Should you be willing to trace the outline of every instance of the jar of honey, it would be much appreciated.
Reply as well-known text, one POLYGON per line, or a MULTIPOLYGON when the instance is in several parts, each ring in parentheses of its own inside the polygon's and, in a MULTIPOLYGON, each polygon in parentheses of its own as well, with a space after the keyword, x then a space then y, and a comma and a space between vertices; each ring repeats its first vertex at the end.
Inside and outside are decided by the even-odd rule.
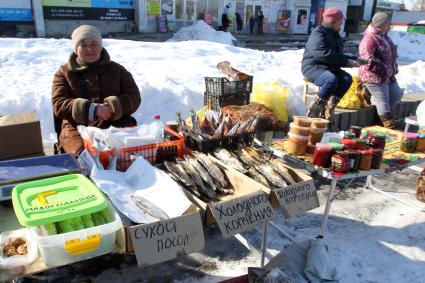
POLYGON ((425 150, 425 134, 418 134, 418 137, 416 142, 416 146, 415 150, 420 152, 424 152, 425 150))
POLYGON ((373 150, 361 150, 359 151, 361 155, 359 166, 358 170, 369 170, 371 169, 373 153, 373 150))

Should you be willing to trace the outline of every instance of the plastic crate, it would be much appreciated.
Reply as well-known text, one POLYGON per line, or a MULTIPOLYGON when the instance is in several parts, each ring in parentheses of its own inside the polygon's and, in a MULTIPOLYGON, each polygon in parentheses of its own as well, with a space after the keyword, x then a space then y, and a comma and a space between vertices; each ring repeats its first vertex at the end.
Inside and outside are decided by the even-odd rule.
POLYGON ((230 105, 244 105, 249 104, 250 98, 250 93, 245 92, 245 93, 238 94, 232 95, 217 95, 213 93, 205 92, 204 95, 204 106, 208 106, 209 110, 219 111, 222 107, 230 105))
POLYGON ((231 81, 224 77, 205 77, 206 92, 219 96, 236 95, 240 95, 246 93, 251 93, 253 85, 253 76, 247 75, 247 78, 243 80, 231 81))
POLYGON ((185 145, 193 150, 195 150, 206 153, 212 152, 216 149, 220 147, 229 148, 233 148, 240 144, 248 145, 251 144, 254 138, 255 134, 244 134, 232 136, 228 136, 219 138, 205 139, 200 139, 184 131, 183 133, 185 140, 185 145))
POLYGON ((159 164, 166 160, 172 160, 178 157, 182 157, 184 150, 184 137, 179 134, 168 127, 165 127, 164 132, 165 138, 170 139, 161 143, 132 147, 121 149, 116 149, 104 151, 99 151, 89 140, 84 140, 84 148, 89 151, 93 155, 99 153, 99 160, 106 169, 109 164, 109 162, 117 151, 119 152, 119 156, 117 160, 117 170, 124 171, 132 164, 131 155, 142 156, 152 164, 159 164))

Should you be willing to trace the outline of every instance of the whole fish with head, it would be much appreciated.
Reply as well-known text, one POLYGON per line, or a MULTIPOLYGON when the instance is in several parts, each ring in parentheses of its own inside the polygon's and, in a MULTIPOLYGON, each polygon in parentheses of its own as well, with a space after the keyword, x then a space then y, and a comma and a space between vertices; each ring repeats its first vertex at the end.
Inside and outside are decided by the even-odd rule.
POLYGON ((192 128, 193 132, 197 135, 202 139, 209 139, 212 137, 207 134, 204 134, 201 129, 200 126, 201 126, 200 123, 199 118, 195 111, 193 110, 191 110, 192 113, 191 118, 192 124, 192 128))
POLYGON ((226 188, 228 185, 225 179, 225 177, 223 173, 219 167, 205 154, 200 152, 193 152, 193 154, 197 159, 207 170, 214 180, 216 180, 222 188, 226 188))
POLYGON ((280 160, 276 158, 272 158, 269 163, 272 168, 281 175, 285 182, 289 184, 289 185, 296 184, 296 182, 295 180, 290 173, 288 169, 281 160, 280 160))
POLYGON ((228 150, 221 148, 219 148, 214 151, 214 156, 229 166, 237 170, 242 173, 246 173, 247 171, 243 166, 236 156, 235 156, 230 152, 228 150))
POLYGON ((215 192, 211 189, 206 187, 203 182, 201 177, 198 173, 197 171, 188 161, 180 159, 177 159, 177 164, 181 165, 192 178, 196 184, 197 186, 198 192, 203 195, 207 198, 212 201, 215 201, 217 198, 215 192))
POLYGON ((164 165, 168 171, 174 175, 184 186, 188 188, 192 188, 196 187, 196 185, 181 165, 172 162, 166 161, 164 161, 164 165))
POLYGON ((245 150, 252 156, 261 163, 267 162, 271 159, 271 155, 267 153, 262 152, 252 147, 248 147, 250 146, 246 147, 245 146, 245 150))
POLYGON ((170 218, 165 211, 164 211, 153 203, 148 200, 147 199, 140 196, 132 195, 131 194, 130 199, 135 205, 138 208, 150 216, 161 221, 161 220, 165 220, 170 218))
POLYGON ((237 122, 236 122, 234 126, 226 133, 226 136, 232 136, 236 135, 238 129, 241 125, 239 121, 237 122))
POLYGON ((282 178, 277 172, 273 170, 271 166, 267 163, 262 163, 264 164, 255 165, 254 168, 264 176, 272 184, 276 187, 284 187, 288 185, 286 183, 282 178))
POLYGON ((247 175, 259 183, 267 187, 267 188, 271 188, 271 187, 269 183, 266 178, 255 169, 255 168, 252 167, 248 170, 247 175))
POLYGON ((204 182, 210 186, 210 188, 214 190, 215 191, 217 191, 217 185, 214 181, 211 176, 205 168, 195 157, 191 157, 187 155, 184 156, 184 157, 186 161, 188 161, 198 172, 204 182))
POLYGON ((242 162, 243 163, 248 166, 253 166, 259 164, 263 163, 261 162, 263 161, 259 160, 252 155, 244 148, 240 148, 235 151, 238 157, 242 162))

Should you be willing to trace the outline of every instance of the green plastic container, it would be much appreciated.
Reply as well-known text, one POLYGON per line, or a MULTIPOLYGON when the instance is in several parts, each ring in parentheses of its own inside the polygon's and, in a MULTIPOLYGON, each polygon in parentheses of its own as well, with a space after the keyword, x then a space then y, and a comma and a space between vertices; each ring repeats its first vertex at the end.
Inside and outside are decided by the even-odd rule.
POLYGON ((35 226, 57 222, 68 219, 101 211, 107 207, 107 201, 102 193, 91 181, 81 174, 72 174, 25 183, 15 186, 12 192, 12 200, 16 216, 22 226, 35 226))

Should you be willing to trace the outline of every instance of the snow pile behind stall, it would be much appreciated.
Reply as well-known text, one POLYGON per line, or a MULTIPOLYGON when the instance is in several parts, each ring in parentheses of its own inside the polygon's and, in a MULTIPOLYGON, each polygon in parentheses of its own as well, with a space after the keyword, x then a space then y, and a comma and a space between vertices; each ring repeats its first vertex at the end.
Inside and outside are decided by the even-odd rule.
POLYGON ((202 20, 199 20, 190 26, 181 28, 172 38, 167 41, 170 42, 176 42, 183 41, 200 40, 214 42, 229 45, 234 45, 232 41, 238 41, 231 34, 227 32, 217 31, 210 26, 202 20))
POLYGON ((392 40, 397 47, 398 59, 400 64, 404 61, 410 62, 419 61, 417 60, 425 61, 425 34, 412 33, 408 32, 400 31, 390 31, 389 35, 392 40))

